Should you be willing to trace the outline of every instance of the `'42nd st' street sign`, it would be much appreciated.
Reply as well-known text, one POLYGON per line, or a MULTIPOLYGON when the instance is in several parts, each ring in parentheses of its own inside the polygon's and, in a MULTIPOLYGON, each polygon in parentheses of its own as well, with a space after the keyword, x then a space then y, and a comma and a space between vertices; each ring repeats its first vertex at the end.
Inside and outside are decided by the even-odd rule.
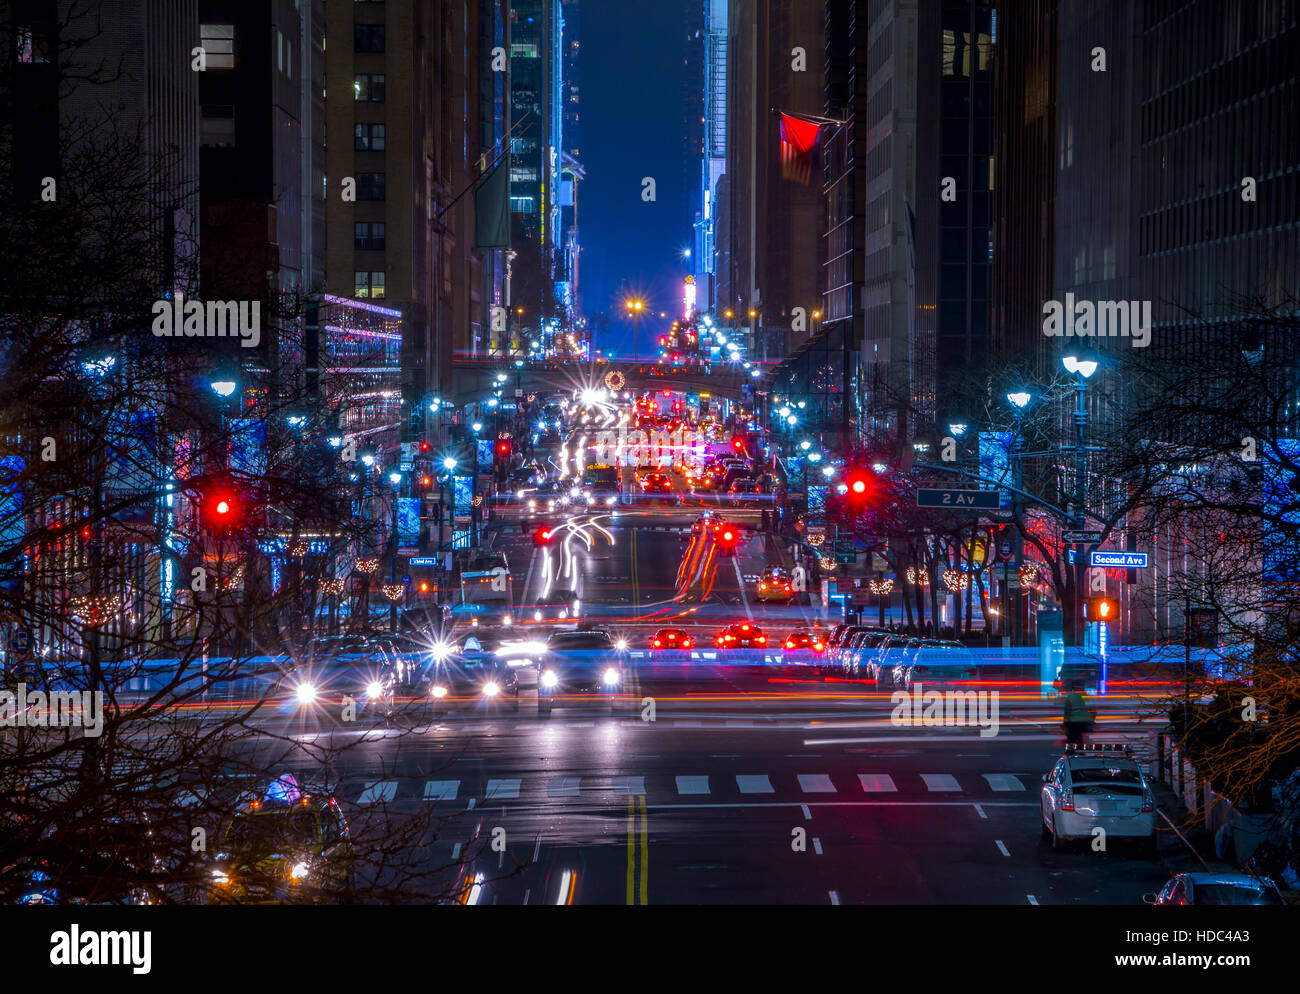
POLYGON ((917 506, 925 507, 998 509, 1000 505, 1000 495, 998 491, 933 489, 917 489, 917 506))

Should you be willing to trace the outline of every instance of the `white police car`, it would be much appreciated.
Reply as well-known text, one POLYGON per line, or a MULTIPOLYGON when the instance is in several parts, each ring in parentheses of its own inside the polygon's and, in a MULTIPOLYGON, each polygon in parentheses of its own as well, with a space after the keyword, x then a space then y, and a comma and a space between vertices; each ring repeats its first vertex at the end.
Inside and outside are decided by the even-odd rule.
POLYGON ((1107 838, 1130 838, 1140 840, 1149 854, 1155 854, 1158 845, 1155 827, 1155 798, 1145 776, 1129 750, 1118 745, 1099 744, 1079 747, 1071 745, 1050 773, 1044 775, 1040 798, 1043 835, 1051 838, 1054 849, 1061 849, 1074 840, 1093 838, 1096 828, 1104 829, 1107 838))

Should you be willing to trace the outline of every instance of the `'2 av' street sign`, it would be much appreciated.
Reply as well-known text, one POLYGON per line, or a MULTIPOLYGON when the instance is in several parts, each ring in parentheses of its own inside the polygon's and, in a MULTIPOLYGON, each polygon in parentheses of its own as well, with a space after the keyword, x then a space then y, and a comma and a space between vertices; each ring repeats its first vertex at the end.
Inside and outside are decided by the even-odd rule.
POLYGON ((1000 491, 932 489, 917 489, 917 506, 926 507, 996 509, 1000 507, 1000 491))
POLYGON ((1096 567, 1146 568, 1148 564, 1147 553, 1119 551, 1101 551, 1095 550, 1091 552, 1090 565, 1096 567))

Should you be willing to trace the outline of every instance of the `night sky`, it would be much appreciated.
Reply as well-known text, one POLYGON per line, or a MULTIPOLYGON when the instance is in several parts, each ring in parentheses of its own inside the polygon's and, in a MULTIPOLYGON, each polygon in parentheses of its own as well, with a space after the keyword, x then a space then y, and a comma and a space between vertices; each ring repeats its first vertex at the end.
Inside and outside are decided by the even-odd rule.
POLYGON ((700 152, 688 148, 683 132, 684 105, 681 75, 685 53, 686 5, 693 0, 591 0, 581 5, 581 149, 587 180, 580 190, 579 221, 582 247, 580 285, 586 314, 610 311, 610 340, 597 340, 595 347, 622 352, 631 351, 632 323, 624 319, 621 290, 626 283, 640 291, 653 307, 654 318, 641 321, 641 353, 648 354, 647 342, 660 333, 659 310, 678 317, 681 283, 689 264, 680 253, 692 243, 693 190, 687 188, 683 160, 700 152), (640 198, 642 177, 655 177, 658 200, 649 204, 640 198))

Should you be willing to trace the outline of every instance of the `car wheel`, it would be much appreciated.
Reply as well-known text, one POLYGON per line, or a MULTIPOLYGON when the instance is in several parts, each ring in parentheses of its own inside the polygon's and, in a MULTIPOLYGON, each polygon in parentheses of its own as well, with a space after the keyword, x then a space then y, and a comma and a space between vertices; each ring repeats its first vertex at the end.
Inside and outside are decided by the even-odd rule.
POLYGON ((1053 819, 1053 826, 1051 834, 1052 838, 1052 848, 1056 851, 1061 851, 1065 849, 1068 841, 1062 838, 1058 830, 1056 830, 1053 819))

